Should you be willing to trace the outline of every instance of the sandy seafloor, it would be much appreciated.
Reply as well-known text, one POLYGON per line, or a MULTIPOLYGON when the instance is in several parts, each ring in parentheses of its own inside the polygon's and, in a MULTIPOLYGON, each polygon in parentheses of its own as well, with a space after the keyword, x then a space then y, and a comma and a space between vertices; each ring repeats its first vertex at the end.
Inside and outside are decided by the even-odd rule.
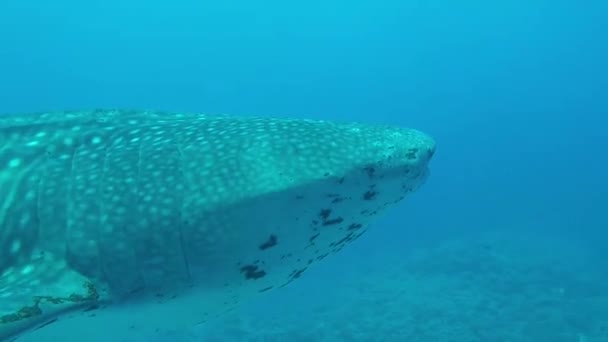
MULTIPOLYGON (((340 275, 328 281, 303 280, 300 284, 276 291, 189 333, 172 336, 173 341, 452 341, 473 341, 608 342, 608 270, 602 269, 585 247, 567 240, 561 241, 531 235, 487 233, 483 235, 465 236, 405 252, 384 254, 344 268, 340 275)), ((337 273, 334 268, 326 274, 337 273)))

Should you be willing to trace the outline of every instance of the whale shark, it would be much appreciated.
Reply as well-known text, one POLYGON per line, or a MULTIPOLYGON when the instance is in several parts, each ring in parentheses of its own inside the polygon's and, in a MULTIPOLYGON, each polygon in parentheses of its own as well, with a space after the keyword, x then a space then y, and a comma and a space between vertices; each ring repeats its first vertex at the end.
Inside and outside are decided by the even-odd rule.
POLYGON ((91 342, 128 341, 127 336, 157 336, 202 324, 253 297, 290 284, 315 264, 358 239, 375 219, 423 185, 429 174, 429 163, 435 151, 435 141, 423 132, 413 129, 358 123, 264 117, 246 117, 130 110, 92 110, 0 115, 0 341, 31 342, 57 339, 84 340, 91 342))

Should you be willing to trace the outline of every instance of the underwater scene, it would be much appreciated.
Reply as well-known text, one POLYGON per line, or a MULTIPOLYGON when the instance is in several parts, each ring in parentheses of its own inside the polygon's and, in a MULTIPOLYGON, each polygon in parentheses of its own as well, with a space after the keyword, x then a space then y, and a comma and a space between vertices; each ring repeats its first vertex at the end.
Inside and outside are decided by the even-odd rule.
POLYGON ((443 342, 608 342, 608 1, 527 0, 491 1, 350 0, 299 1, 105 0, 7 1, 0 2, 0 342, 75 341, 100 342, 288 341, 443 342))

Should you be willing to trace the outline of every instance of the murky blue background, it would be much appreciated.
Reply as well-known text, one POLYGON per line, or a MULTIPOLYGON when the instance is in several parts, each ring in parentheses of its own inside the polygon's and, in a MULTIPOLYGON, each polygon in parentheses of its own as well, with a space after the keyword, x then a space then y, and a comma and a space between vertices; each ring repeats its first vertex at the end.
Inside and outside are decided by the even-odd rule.
POLYGON ((197 341, 561 341, 596 342, 608 339, 608 2, 555 0, 441 1, 396 0, 216 1, 171 0, 7 1, 0 2, 0 112, 24 112, 87 108, 133 108, 249 115, 269 115, 388 123, 420 129, 434 136, 439 144, 428 183, 343 253, 317 267, 292 286, 257 299, 227 317, 166 340, 197 341))

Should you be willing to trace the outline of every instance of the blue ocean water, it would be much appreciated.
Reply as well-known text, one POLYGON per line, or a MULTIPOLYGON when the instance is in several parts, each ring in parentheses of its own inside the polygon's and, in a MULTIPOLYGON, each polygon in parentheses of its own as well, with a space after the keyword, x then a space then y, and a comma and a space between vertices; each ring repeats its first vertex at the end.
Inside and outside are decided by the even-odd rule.
POLYGON ((431 1, 311 0, 304 2, 230 0, 221 2, 178 0, 169 2, 132 0, 52 1, 33 0, 0 2, 0 112, 24 112, 87 108, 134 108, 250 115, 263 115, 387 123, 421 129, 439 142, 428 183, 349 248, 315 268, 289 287, 264 295, 223 318, 165 339, 170 341, 608 341, 608 69, 608 3, 604 1, 431 1))

